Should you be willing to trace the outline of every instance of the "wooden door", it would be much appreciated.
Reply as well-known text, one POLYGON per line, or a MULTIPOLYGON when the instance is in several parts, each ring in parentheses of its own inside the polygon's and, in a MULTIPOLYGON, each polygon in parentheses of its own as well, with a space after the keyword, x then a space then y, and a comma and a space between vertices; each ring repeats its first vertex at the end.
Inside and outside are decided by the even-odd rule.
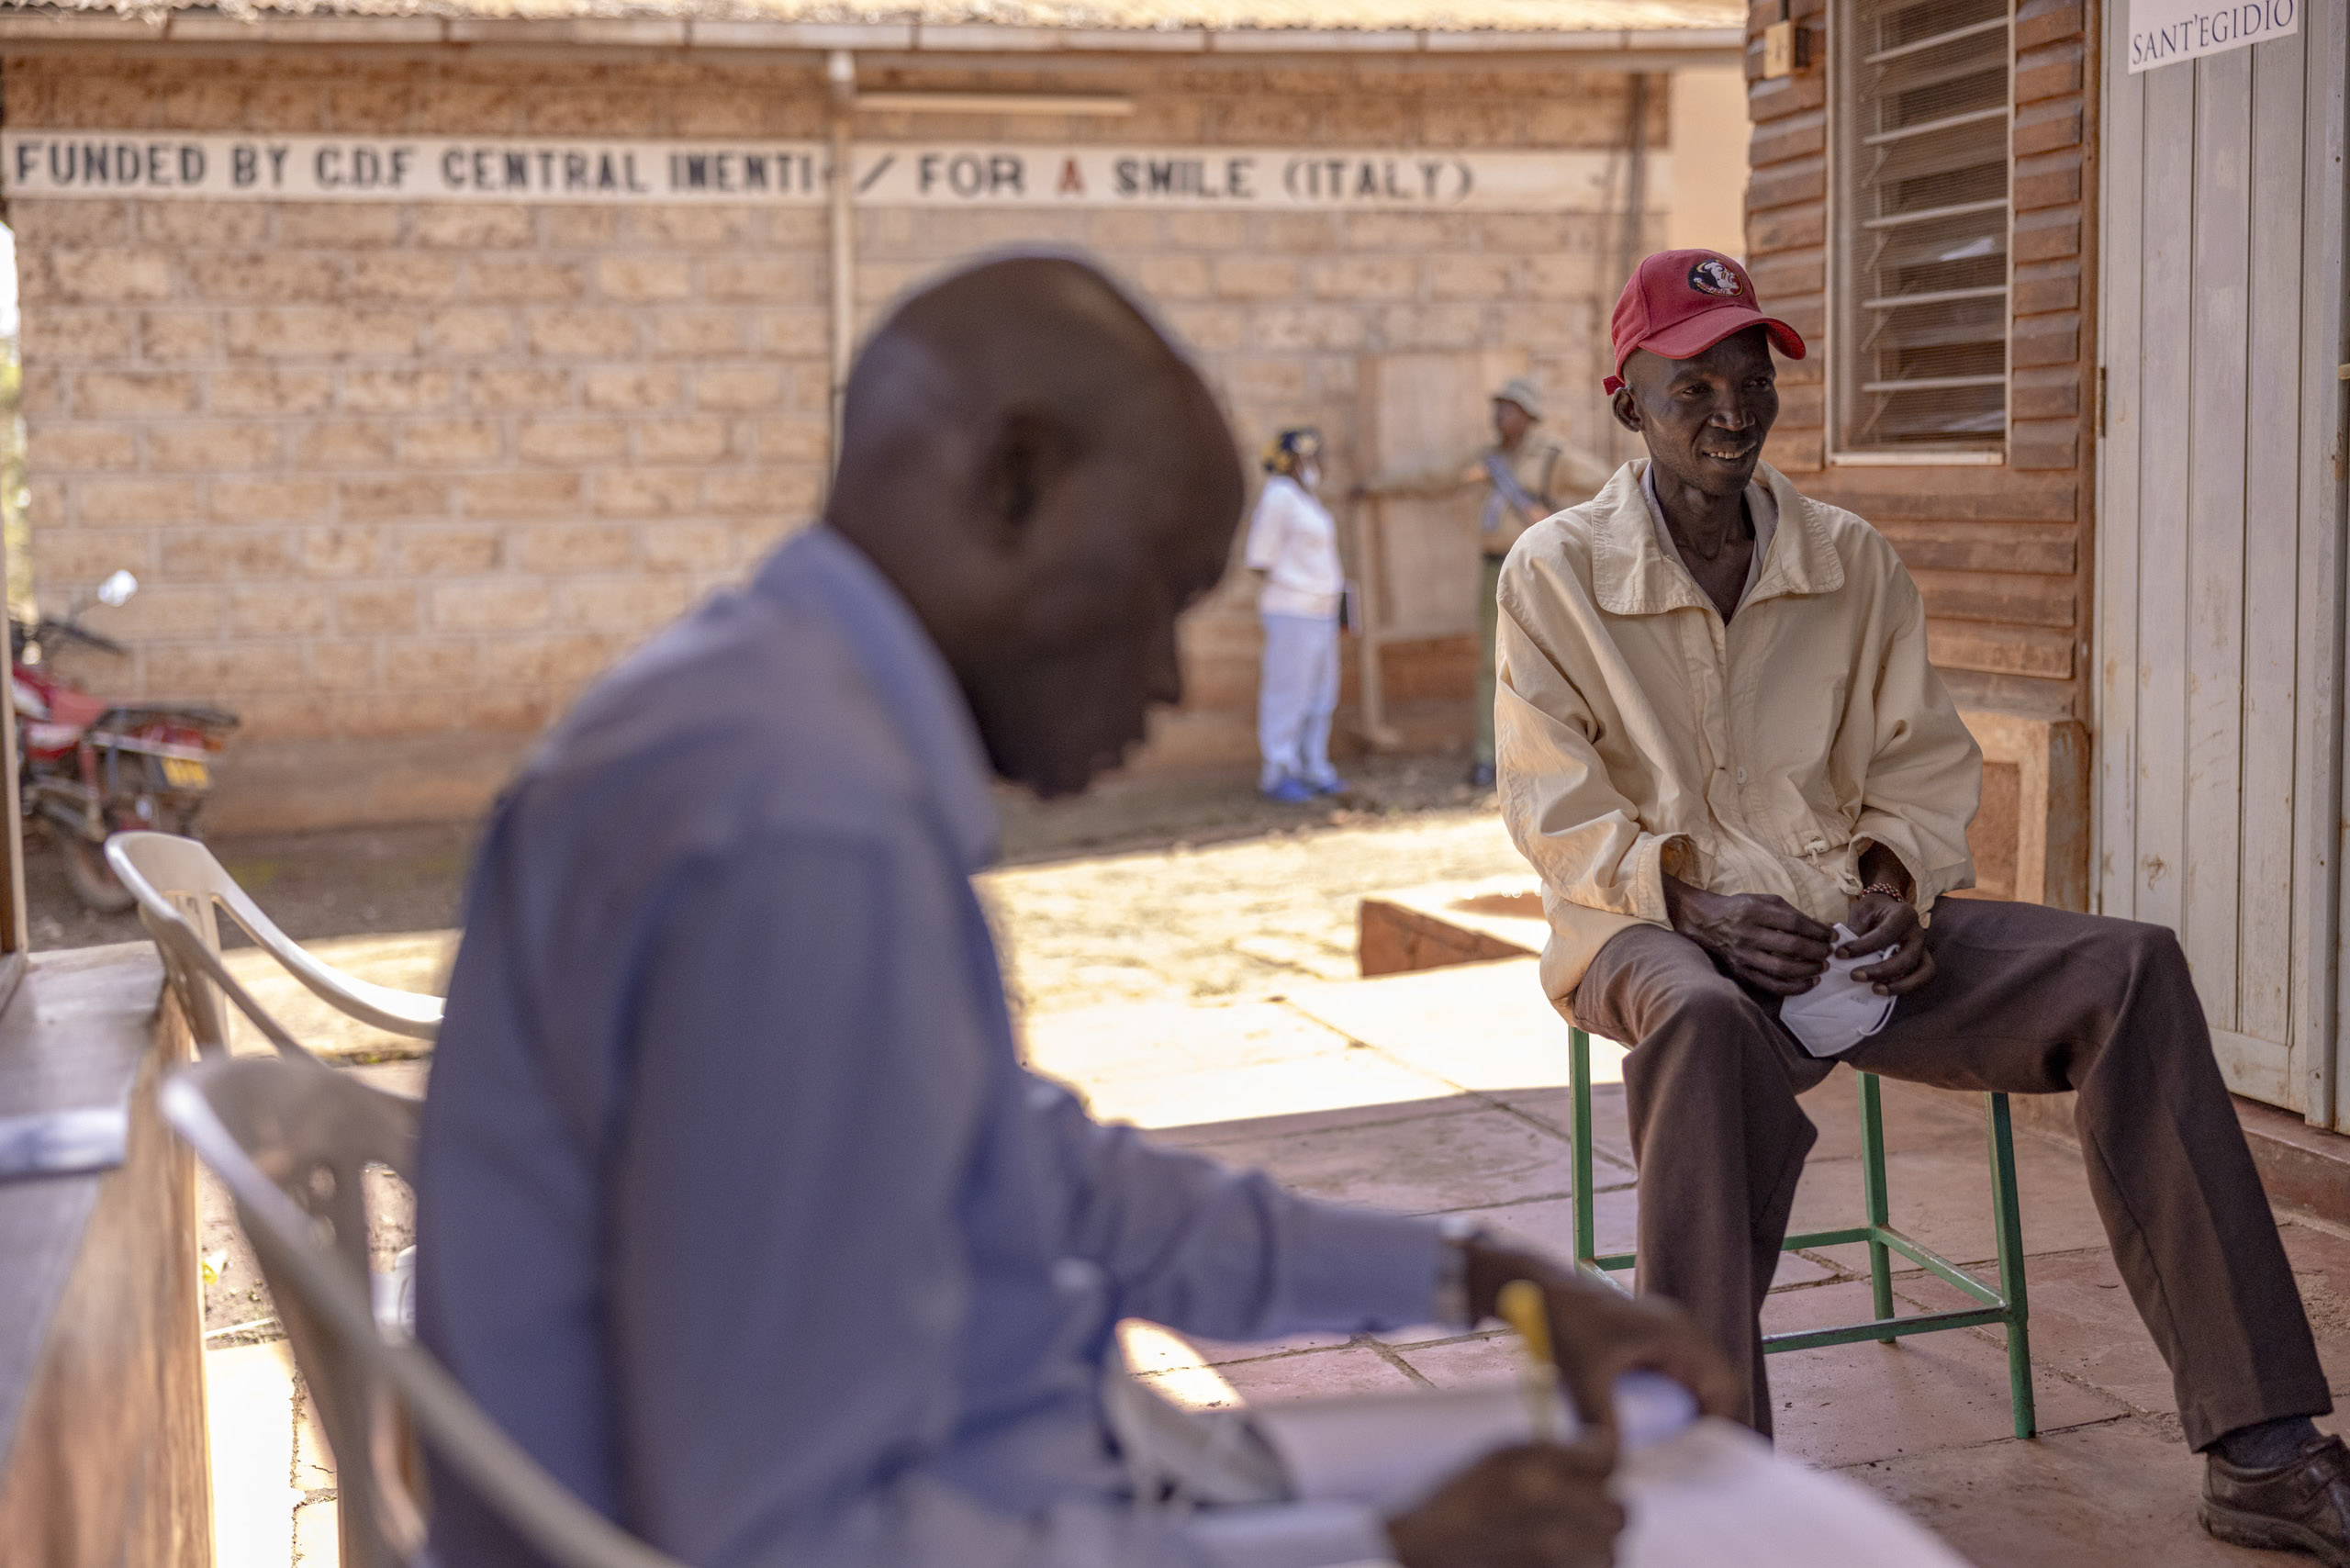
POLYGON ((2105 385, 2098 514, 2098 679, 2096 892, 2102 912, 2173 926, 2189 957, 2227 1080, 2235 1091, 2334 1125, 2338 873, 2342 851, 2343 478, 2342 426, 2344 0, 2308 0, 2300 35, 2130 74, 2128 0, 2108 0, 2104 33, 2100 363, 2105 385))
MULTIPOLYGON (((1387 644, 1476 634, 1480 564, 1477 532, 1482 489, 1467 487, 1439 498, 1391 496, 1365 501, 1355 510, 1355 567, 1362 590, 1367 628, 1358 644, 1364 731, 1375 743, 1386 740, 1379 673, 1380 649, 1387 644)), ((1462 457, 1493 440, 1491 394, 1504 380, 1525 370, 1525 355, 1516 351, 1398 353, 1367 357, 1359 367, 1358 470, 1368 476, 1462 457)))

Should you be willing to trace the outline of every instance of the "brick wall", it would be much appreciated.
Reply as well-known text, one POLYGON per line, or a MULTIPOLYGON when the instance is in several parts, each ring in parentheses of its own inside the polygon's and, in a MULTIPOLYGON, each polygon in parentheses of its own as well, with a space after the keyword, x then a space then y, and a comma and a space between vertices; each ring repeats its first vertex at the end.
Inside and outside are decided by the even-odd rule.
MULTIPOLYGON (((445 815, 476 807, 532 735, 608 662, 716 585, 733 578, 818 503, 825 457, 828 345, 826 215, 822 208, 291 204, 25 199, 8 213, 19 237, 34 567, 40 592, 63 599, 121 566, 140 575, 140 596, 93 622, 133 646, 129 662, 79 666, 103 689, 226 702, 248 718, 220 803, 225 823, 445 815)), ((1311 420, 1331 434, 1336 484, 1355 473, 1356 381, 1365 356, 1406 350, 1521 347, 1559 398, 1570 436, 1592 439, 1614 242, 1597 216, 1145 212, 884 209, 859 214, 857 297, 867 319, 912 281, 973 252, 1039 240, 1086 247, 1142 289, 1203 358, 1250 452, 1278 424, 1311 420)), ((75 55, 6 60, 6 117, 21 128, 816 138, 824 129, 822 85, 809 66, 283 58, 190 61, 75 55)), ((1157 62, 1056 81, 904 72, 867 85, 1035 87, 1131 92, 1138 112, 1123 121, 862 117, 862 138, 1605 148, 1621 140, 1629 95, 1624 75, 1382 72, 1371 65, 1191 72, 1157 62)), ((1232 584, 1188 626, 1193 698, 1157 746, 1166 758, 1246 756, 1256 638, 1245 586, 1232 584)), ((1466 700, 1463 650, 1436 646, 1395 672, 1400 693, 1466 700)), ((1656 92, 1649 140, 1662 144, 1666 94, 1656 92)))
POLYGON ((1794 15, 1813 31, 1812 66, 1794 77, 1761 79, 1761 30, 1779 17, 1778 0, 1756 0, 1750 23, 1749 77, 1753 131, 1749 211, 1750 263, 1759 290, 1815 347, 1810 359, 1782 366, 1783 414, 1767 455, 1807 491, 1862 513, 1893 539, 1915 574, 1927 601, 1933 655, 1963 704, 2053 718, 2086 719, 2093 485, 2093 318, 2084 272, 2096 209, 2085 179, 2088 117, 2084 0, 2021 0, 2015 16, 2010 439, 2002 466, 1824 467, 1826 349, 1828 61, 1839 43, 1827 24, 1826 0, 1794 0, 1794 15))

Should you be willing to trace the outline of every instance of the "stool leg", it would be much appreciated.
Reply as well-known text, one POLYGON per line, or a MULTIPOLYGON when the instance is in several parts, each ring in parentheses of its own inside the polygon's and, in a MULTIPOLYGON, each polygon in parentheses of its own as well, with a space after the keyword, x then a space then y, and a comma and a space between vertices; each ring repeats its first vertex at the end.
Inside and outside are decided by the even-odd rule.
POLYGON ((1590 1268, 1596 1256, 1592 1126, 1590 1039, 1586 1030, 1572 1026, 1570 1036, 1572 1128, 1572 1168, 1575 1259, 1579 1266, 1590 1268))
POLYGON ((2006 1326, 2014 1432, 2019 1439, 2037 1434, 2028 1330, 2028 1303, 2019 1198, 2008 1096, 2002 1092, 1988 1092, 1986 1123, 1993 1186, 2000 1289, 2009 1315, 2006 1326))
MULTIPOLYGON (((1875 1073, 1858 1072, 1863 1141, 1862 1170, 1866 1222, 1874 1233, 1889 1224, 1889 1206, 1883 1137, 1880 1082, 1875 1073)), ((1876 1318, 1881 1321, 1894 1316, 1889 1250, 1874 1234, 1868 1245, 1874 1305, 1876 1318)), ((1897 1341, 1888 1335, 1877 1342, 1891 1345, 1897 1341)))

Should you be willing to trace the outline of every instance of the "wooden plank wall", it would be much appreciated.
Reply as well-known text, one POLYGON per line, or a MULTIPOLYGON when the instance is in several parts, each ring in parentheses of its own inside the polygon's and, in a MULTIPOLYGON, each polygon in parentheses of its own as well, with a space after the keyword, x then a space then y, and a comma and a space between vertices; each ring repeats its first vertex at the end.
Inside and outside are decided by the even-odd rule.
MULTIPOLYGON (((2296 653, 2301 699, 2296 719, 2295 794, 2311 807, 2296 813, 2293 929, 2298 951, 2289 1001, 2307 1119, 2336 1129, 2350 1125, 2350 1076, 2341 1071, 2340 1019, 2350 1011, 2350 964, 2341 963, 2340 880, 2350 849, 2350 802, 2344 800, 2344 522, 2350 515, 2350 387, 2339 367, 2350 362, 2350 299, 2345 299, 2345 219, 2350 219, 2350 5, 2343 0, 2318 0, 2305 17, 2307 59, 2318 65, 2305 76, 2303 174, 2299 270, 2302 291, 2301 329, 2309 340, 2300 360, 2300 443, 2296 500, 2302 523, 2298 577, 2298 622, 2306 629, 2296 653)), ((2280 257, 2272 263, 2281 272, 2293 263, 2280 257)))
POLYGON ((2094 213, 2087 154, 2093 112, 2090 22, 2083 0, 2023 0, 2016 13, 2011 432, 2007 463, 1998 465, 1826 466, 1827 60, 1834 47, 1824 0, 1793 0, 1793 14, 1812 34, 1811 65, 1789 78, 1762 80, 1761 31, 1780 17, 1779 0, 1756 0, 1750 10, 1748 66, 1753 133, 1748 223, 1749 264, 1766 307, 1794 323, 1815 350, 1805 362, 1782 365, 1783 412, 1767 456, 1806 492, 1860 512, 1895 541, 1928 601, 1932 652, 1961 705, 2052 719, 2086 719, 2095 387, 2090 296, 2094 213))
POLYGON ((2231 1088, 2329 1125, 2338 1122, 2335 998, 2342 611, 2342 244, 2343 0, 2313 0, 2299 35, 2130 75, 2117 56, 2121 18, 2109 18, 2104 231, 2108 246, 2103 335, 2109 376, 2098 598, 2098 896, 2103 913, 2169 924, 2180 934, 2231 1088))

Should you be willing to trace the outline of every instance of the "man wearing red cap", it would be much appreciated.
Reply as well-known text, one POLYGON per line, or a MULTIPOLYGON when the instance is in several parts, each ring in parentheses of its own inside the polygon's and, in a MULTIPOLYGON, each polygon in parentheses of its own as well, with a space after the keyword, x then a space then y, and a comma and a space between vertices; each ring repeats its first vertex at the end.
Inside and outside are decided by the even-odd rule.
POLYGON ((2209 1456, 2202 1519, 2223 1540, 2300 1550, 2350 1566, 2350 1451, 2311 1423, 2332 1406, 2299 1294, 2221 1078, 2185 958, 2170 930, 2040 906, 1940 897, 1974 882, 1965 834, 1980 796, 1981 756, 1930 662, 1921 596, 1888 543, 1859 517, 1806 498, 1760 457, 1778 409, 1772 350, 1802 358, 1799 334, 1761 311, 1750 276, 1728 255, 1680 250, 1647 258, 1613 314, 1613 411, 1648 447, 1595 497, 1532 528, 1512 551, 1499 582, 1497 737, 1501 806, 1516 842, 1542 876, 1551 934, 1542 962, 1548 993, 1580 1025, 1627 1044, 1626 1101, 1639 1177, 1639 1288, 1678 1300, 1707 1324, 1746 1376, 1746 1420, 1767 1433, 1771 1410, 1757 1321, 1815 1129, 1796 1100, 1842 1059, 1858 1069, 1942 1087, 2027 1092, 2075 1092, 2088 1177, 2122 1277, 2174 1375, 2186 1439, 2209 1456))

